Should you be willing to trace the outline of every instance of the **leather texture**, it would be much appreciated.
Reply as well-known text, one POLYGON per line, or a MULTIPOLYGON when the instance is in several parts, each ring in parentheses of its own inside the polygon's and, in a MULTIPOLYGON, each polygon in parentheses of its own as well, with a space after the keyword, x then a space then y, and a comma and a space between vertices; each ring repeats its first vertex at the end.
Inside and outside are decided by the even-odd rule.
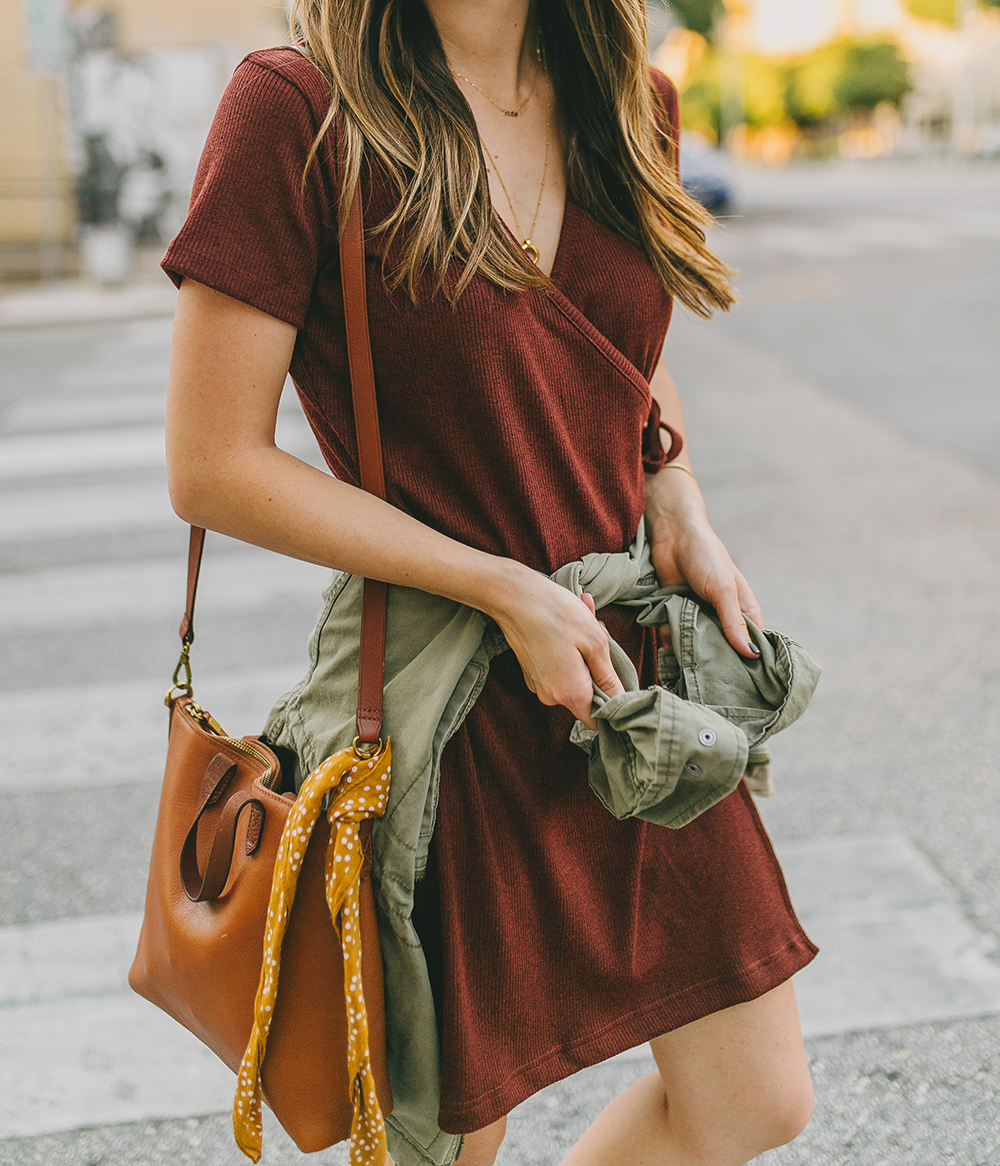
MULTIPOLYGON (((347 347, 358 450, 360 487, 385 500, 384 473, 371 347, 369 336, 362 205, 358 185, 351 205, 340 248, 340 260, 344 305, 347 347)), ((357 733, 360 742, 370 744, 378 742, 381 733, 384 672, 386 606, 386 585, 381 581, 365 580, 361 623, 357 733)))
POLYGON ((205 538, 205 529, 197 527, 191 527, 189 546, 187 581, 186 606, 179 632, 182 642, 189 644, 194 641, 194 612, 205 538))
MULTIPOLYGON (((170 738, 148 882, 143 926, 129 981, 132 988, 188 1028, 236 1072, 249 1042, 260 973, 266 917, 279 841, 295 795, 281 792, 279 759, 262 741, 247 737, 240 743, 220 735, 192 699, 189 690, 170 698, 170 738)), ((350 1137, 352 1112, 347 1060, 347 1020, 343 982, 344 956, 326 903, 324 869, 330 826, 322 816, 308 846, 284 943, 278 996, 262 1069, 263 1098, 303 1153, 320 1150, 350 1137)), ((362 487, 384 499, 385 490, 367 316, 361 189, 355 191, 340 254, 362 487)), ((373 1074, 383 1115, 393 1107, 386 1063, 383 970, 371 878, 371 822, 362 825, 363 868, 360 889, 362 968, 373 1074)), ((387 588, 383 583, 366 580, 362 617, 357 726, 360 742, 377 743, 381 734, 387 588)), ((194 640, 194 612, 206 531, 192 526, 189 546, 186 606, 179 632, 185 652, 194 640)))
MULTIPOLYGON (((187 1027, 236 1072, 250 1038, 273 870, 282 830, 294 799, 262 784, 268 765, 279 775, 278 759, 260 740, 246 739, 262 761, 203 728, 191 713, 192 701, 184 695, 173 701, 167 763, 154 842, 143 926, 129 981, 132 988, 187 1027), (183 872, 178 856, 193 833, 194 845, 185 851, 194 869, 183 872), (260 816, 255 838, 252 816, 235 808, 257 807, 260 816)), ((343 986, 343 954, 325 901, 324 864, 330 826, 321 818, 308 849, 284 943, 278 1000, 262 1071, 264 1099, 302 1152, 323 1149, 350 1136, 352 1113, 346 1056, 347 1032, 343 986)), ((386 1063, 383 974, 371 877, 370 822, 363 829, 364 864, 361 885, 363 976, 374 1078, 383 1114, 392 1110, 386 1063)))

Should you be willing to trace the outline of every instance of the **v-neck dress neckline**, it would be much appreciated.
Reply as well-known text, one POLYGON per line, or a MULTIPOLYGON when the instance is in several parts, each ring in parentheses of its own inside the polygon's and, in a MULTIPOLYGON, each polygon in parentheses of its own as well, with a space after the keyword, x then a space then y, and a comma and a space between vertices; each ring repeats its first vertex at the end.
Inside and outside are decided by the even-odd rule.
MULTIPOLYGON (((569 298, 559 285, 564 264, 568 267, 572 262, 571 250, 575 241, 577 216, 584 214, 567 192, 565 199, 559 235, 551 271, 546 277, 548 284, 545 294, 580 334, 633 385, 648 404, 651 398, 648 379, 632 362, 569 298)), ((499 214, 498 219, 511 239, 517 244, 517 237, 499 214)))

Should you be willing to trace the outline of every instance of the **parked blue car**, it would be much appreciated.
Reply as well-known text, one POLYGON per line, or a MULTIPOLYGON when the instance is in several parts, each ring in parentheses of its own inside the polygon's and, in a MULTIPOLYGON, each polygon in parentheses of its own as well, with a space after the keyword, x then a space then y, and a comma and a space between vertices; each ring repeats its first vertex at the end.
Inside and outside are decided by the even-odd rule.
POLYGON ((681 134, 680 163, 682 184, 686 192, 703 206, 715 214, 724 214, 730 207, 733 197, 733 182, 731 169, 726 155, 707 141, 701 134, 686 132, 681 134))

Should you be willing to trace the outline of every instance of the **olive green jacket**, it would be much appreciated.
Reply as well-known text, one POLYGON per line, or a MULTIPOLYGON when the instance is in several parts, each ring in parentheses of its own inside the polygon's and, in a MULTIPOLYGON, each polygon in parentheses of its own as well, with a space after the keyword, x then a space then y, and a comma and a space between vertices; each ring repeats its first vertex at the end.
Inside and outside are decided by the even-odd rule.
MULTIPOLYGON (((595 687, 596 732, 576 722, 570 738, 589 755, 589 783, 604 805, 618 818, 636 817, 677 829, 733 791, 751 763, 764 764, 763 742, 803 713, 818 680, 819 668, 797 644, 779 633, 750 628, 761 658, 747 661, 729 646, 713 610, 684 589, 659 587, 642 528, 628 553, 592 554, 561 568, 552 578, 575 593, 590 592, 598 609, 612 604, 632 607, 641 625, 671 624, 671 651, 659 651, 660 687, 641 690, 633 663, 612 639, 612 660, 627 692, 610 699, 595 687)), ((375 822, 373 883, 378 906, 386 988, 387 1049, 395 1109, 387 1120, 390 1150, 398 1166, 447 1166, 460 1152, 461 1138, 438 1129, 440 1050, 432 995, 422 950, 411 920, 414 884, 423 875, 435 819, 441 753, 484 687, 492 658, 508 648, 499 627, 482 613, 459 603, 405 587, 388 587, 383 730, 392 737, 392 783, 386 816, 375 822)), ((277 703, 264 730, 267 739, 296 753, 300 779, 331 753, 350 744, 354 736, 362 578, 337 571, 326 589, 324 607, 310 643, 311 666, 303 680, 277 703)))

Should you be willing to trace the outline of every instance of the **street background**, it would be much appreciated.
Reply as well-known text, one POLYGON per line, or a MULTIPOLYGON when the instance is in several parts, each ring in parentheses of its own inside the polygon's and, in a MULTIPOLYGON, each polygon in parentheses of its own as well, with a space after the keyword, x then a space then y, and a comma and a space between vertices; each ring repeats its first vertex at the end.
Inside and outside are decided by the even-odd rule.
MULTIPOLYGON (((760 1159, 768 1166, 1000 1166, 1000 716, 1000 602, 1000 0, 675 0, 649 6, 651 53, 683 91, 685 180, 718 215, 717 249, 739 271, 740 306, 708 323, 677 312, 663 354, 686 404, 692 456, 715 526, 758 594, 768 624, 797 637, 825 669, 810 712, 772 744, 775 799, 758 803, 783 865, 794 904, 822 954, 795 980, 818 1098, 814 1121, 795 1143, 760 1159)), ((230 1137, 231 1074, 190 1035, 129 991, 125 977, 135 948, 166 743, 165 689, 177 656, 187 533, 166 500, 162 426, 174 291, 156 263, 182 216, 194 166, 221 87, 245 50, 281 39, 281 8, 246 0, 0 1, 0 686, 0 1166, 141 1166, 163 1162, 233 1166, 242 1160, 230 1137)), ((209 534, 194 655, 196 696, 235 735, 258 731, 271 704, 301 674, 326 572, 209 534)), ((512 1114, 503 1166, 554 1166, 600 1107, 654 1065, 643 1047, 542 1091, 512 1114)), ((315 443, 289 387, 278 417, 281 446, 319 466, 315 443)), ((265 1164, 304 1161, 272 1121, 265 1135, 265 1164)), ((343 1166, 342 1147, 313 1160, 343 1166)))
MULTIPOLYGON (((741 306, 708 325, 678 314, 664 352, 686 402, 695 465, 718 529, 756 589, 769 623, 798 637, 826 668, 810 713, 773 744, 776 799, 760 804, 787 871, 794 902, 823 952, 799 984, 819 1102, 813 1124, 795 1144, 770 1156, 779 1163, 1000 1163, 996 1099, 1000 1084, 1000 891, 997 565, 1000 561, 1000 329, 1000 168, 881 162, 742 173, 738 213, 724 220, 718 246, 740 270, 741 306)), ((237 1163, 228 1128, 229 1073, 123 985, 144 888, 167 722, 160 698, 175 659, 186 531, 166 505, 160 432, 170 320, 159 314, 142 320, 0 329, 0 516, 2 644, 0 723, 7 761, 0 779, 0 987, 0 1163, 69 1166, 177 1161, 237 1163)), ((299 674, 324 572, 210 535, 195 665, 197 695, 233 733, 254 732, 277 694, 299 674)), ((552 1165, 602 1102, 652 1065, 641 1050, 542 1092, 515 1113, 503 1162, 552 1165)), ((302 456, 316 458, 308 431, 291 397, 283 408, 279 441, 302 456)), ((300 1155, 274 1130, 265 1161, 294 1162, 300 1155)), ((36 315, 50 302, 36 292, 36 315)))

